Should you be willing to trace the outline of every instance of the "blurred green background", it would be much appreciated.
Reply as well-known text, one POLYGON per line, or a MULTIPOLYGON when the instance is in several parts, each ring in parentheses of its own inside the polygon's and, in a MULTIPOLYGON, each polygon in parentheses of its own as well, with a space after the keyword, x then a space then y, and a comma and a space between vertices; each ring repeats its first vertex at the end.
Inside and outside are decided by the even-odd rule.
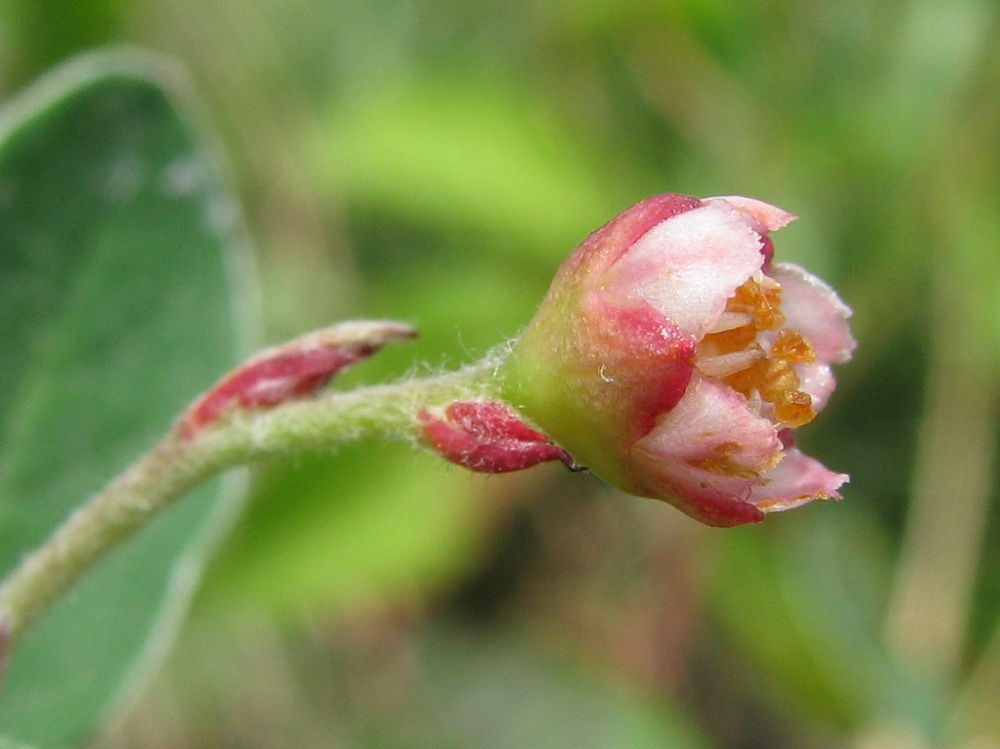
POLYGON ((175 653, 132 712, 95 741, 95 747, 616 747, 823 748, 1000 747, 1000 514, 993 508, 1000 275, 1000 7, 990 0, 665 0, 218 0, 4 0, 0 6, 0 92, 8 96, 52 65, 95 44, 133 43, 174 56, 189 70, 251 224, 262 283, 264 338, 273 342, 341 318, 386 316, 416 323, 422 338, 386 352, 346 377, 346 385, 400 375, 417 359, 448 368, 471 360, 524 325, 562 258, 590 231, 642 197, 663 192, 754 195, 802 216, 776 237, 779 257, 801 263, 835 285, 854 310, 859 349, 825 415, 799 434, 808 451, 853 477, 842 503, 817 503, 755 527, 721 531, 702 527, 667 506, 616 494, 591 478, 548 467, 503 477, 471 476, 402 446, 364 445, 271 468, 260 476, 249 513, 216 562, 175 653))

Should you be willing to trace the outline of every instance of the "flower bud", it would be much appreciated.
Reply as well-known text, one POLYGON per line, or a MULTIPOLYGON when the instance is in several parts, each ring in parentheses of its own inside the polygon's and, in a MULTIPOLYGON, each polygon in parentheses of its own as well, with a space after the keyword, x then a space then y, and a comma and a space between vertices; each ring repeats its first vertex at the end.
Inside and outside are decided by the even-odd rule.
POLYGON ((561 267, 536 315, 515 346, 503 372, 505 397, 557 444, 607 482, 634 494, 665 500, 707 524, 725 526, 760 521, 766 512, 792 508, 816 498, 839 498, 838 489, 849 477, 830 471, 795 448, 791 431, 815 418, 836 387, 830 365, 848 360, 855 345, 846 321, 851 311, 825 283, 793 264, 772 263, 773 247, 769 235, 795 218, 767 203, 741 197, 700 199, 672 194, 650 198, 636 205, 588 237, 561 267))
POLYGON ((454 401, 442 409, 422 410, 418 415, 423 443, 446 459, 473 471, 485 473, 503 473, 520 470, 545 462, 558 460, 572 470, 580 470, 566 451, 550 442, 547 436, 533 429, 505 404, 486 400, 454 401))
POLYGON ((342 323, 304 335, 287 343, 265 350, 233 369, 186 410, 176 428, 183 439, 190 440, 207 427, 234 412, 247 412, 265 410, 281 404, 312 396, 328 384, 337 373, 377 353, 386 343, 416 337, 416 331, 406 324, 390 321, 356 321, 342 323))

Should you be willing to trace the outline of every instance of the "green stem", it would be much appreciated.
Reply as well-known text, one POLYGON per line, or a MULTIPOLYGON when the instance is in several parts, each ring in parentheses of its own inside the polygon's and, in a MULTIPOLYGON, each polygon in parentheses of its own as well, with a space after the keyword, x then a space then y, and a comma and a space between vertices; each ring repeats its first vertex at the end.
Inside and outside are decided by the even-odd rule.
POLYGON ((132 466, 72 514, 38 549, 24 559, 0 586, 0 650, 0 658, 54 602, 110 550, 145 526, 151 519, 201 483, 231 467, 258 460, 310 450, 329 449, 349 441, 366 438, 414 439, 417 435, 416 414, 425 408, 474 397, 495 397, 494 362, 485 361, 453 373, 378 386, 286 403, 269 410, 238 414, 203 431, 192 439, 183 439, 173 430, 132 466))

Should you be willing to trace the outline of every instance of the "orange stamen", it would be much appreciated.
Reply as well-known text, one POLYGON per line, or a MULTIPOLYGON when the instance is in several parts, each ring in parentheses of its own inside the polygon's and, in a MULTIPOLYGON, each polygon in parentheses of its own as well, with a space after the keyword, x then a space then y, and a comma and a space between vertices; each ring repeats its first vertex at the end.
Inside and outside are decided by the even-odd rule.
POLYGON ((809 342, 797 331, 787 328, 779 331, 771 349, 771 356, 795 363, 811 363, 815 361, 816 354, 809 342))
POLYGON ((794 329, 784 328, 785 318, 780 309, 781 285, 767 276, 750 279, 738 288, 727 302, 726 313, 749 316, 749 323, 705 335, 699 347, 705 373, 717 376, 730 387, 756 403, 766 402, 772 404, 774 417, 783 427, 793 428, 809 422, 816 416, 810 395, 800 390, 800 380, 794 369, 793 364, 812 363, 816 358, 815 351, 807 339, 794 329), (757 339, 760 331, 778 331, 770 348, 770 353, 766 355, 757 339), (746 367, 735 371, 731 368, 743 364, 733 353, 757 351, 757 356, 746 356, 746 367))

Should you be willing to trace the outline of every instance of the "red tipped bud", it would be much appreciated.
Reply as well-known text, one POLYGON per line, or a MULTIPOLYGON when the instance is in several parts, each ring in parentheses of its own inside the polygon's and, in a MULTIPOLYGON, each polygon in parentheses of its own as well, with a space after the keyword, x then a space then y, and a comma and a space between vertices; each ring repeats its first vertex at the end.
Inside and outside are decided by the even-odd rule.
POLYGON ((529 426, 508 407, 501 403, 489 401, 465 401, 451 403, 438 414, 425 410, 419 414, 422 430, 422 441, 448 460, 471 470, 487 473, 501 473, 515 471, 530 467, 542 462, 558 460, 573 470, 580 469, 563 449, 551 443, 546 436, 529 426))
POLYGON ((339 324, 307 334, 287 343, 264 351, 245 362, 229 373, 187 410, 178 425, 179 432, 184 439, 190 439, 203 429, 235 410, 253 411, 267 409, 283 403, 311 396, 325 386, 340 371, 376 353, 388 342, 415 337, 416 332, 406 324, 384 321, 359 321, 339 324))

